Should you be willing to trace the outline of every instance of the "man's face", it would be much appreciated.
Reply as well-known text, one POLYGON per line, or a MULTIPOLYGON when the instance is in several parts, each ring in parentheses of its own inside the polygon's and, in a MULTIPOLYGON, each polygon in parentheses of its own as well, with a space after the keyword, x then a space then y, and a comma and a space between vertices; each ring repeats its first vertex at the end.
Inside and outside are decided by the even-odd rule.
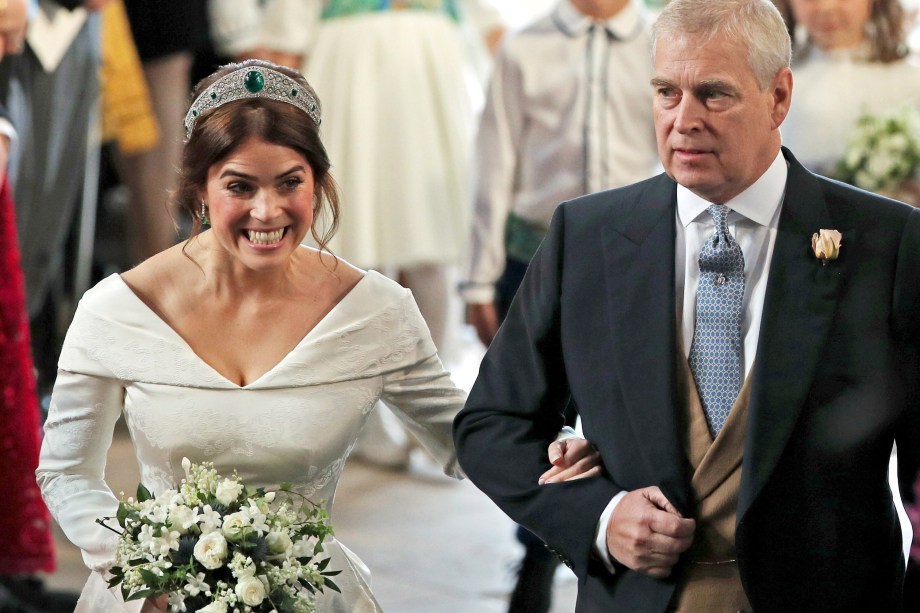
POLYGON ((748 60, 748 51, 744 46, 727 41, 721 35, 704 44, 700 39, 663 37, 658 41, 655 55, 654 114, 659 155, 666 171, 675 180, 709 202, 724 203, 740 193, 760 177, 776 156, 780 143, 779 126, 787 113, 792 87, 791 74, 787 68, 779 72, 767 88, 761 92, 748 60))

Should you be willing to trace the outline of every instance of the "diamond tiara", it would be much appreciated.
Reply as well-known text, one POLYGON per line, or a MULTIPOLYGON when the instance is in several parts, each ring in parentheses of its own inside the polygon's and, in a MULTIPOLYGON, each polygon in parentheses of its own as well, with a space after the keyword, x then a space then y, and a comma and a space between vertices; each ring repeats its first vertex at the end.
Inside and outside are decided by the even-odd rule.
POLYGON ((273 69, 262 67, 245 67, 229 73, 216 81, 197 97, 191 106, 184 120, 186 138, 189 138, 199 116, 209 110, 237 100, 253 98, 266 98, 291 104, 307 113, 318 127, 321 121, 320 109, 316 99, 295 80, 273 69))

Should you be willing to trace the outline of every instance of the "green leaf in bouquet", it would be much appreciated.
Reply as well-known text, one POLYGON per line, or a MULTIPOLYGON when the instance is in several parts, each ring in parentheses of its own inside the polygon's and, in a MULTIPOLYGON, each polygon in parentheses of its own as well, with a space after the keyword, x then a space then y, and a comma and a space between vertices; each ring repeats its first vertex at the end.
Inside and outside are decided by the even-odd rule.
POLYGON ((139 483, 137 488, 136 497, 137 501, 142 503, 153 498, 153 496, 151 493, 143 484, 139 483))
MULTIPOLYGON (((336 592, 341 593, 341 589, 339 588, 335 582, 330 579, 326 578, 324 582, 324 586, 329 588, 336 592)), ((336 575, 338 572, 340 571, 336 571, 336 575)))
POLYGON ((324 571, 328 565, 331 559, 332 558, 326 558, 317 564, 318 571, 324 571))
POLYGON ((121 527, 125 528, 126 526, 125 521, 129 515, 129 510, 126 504, 122 501, 120 501, 116 515, 116 519, 121 527))
POLYGON ((118 566, 114 566, 109 569, 111 576, 108 580, 108 587, 112 588, 119 584, 123 581, 124 577, 124 569, 118 566))
POLYGON ((155 574, 151 571, 142 567, 138 572, 144 581, 146 585, 154 587, 158 586, 165 581, 165 577, 155 574))
POLYGON ((127 602, 137 600, 144 599, 148 597, 157 595, 156 590, 149 588, 134 592, 123 599, 127 602))
POLYGON ((281 483, 278 487, 279 490, 285 492, 291 492, 294 485, 290 482, 283 482, 285 483, 281 483))

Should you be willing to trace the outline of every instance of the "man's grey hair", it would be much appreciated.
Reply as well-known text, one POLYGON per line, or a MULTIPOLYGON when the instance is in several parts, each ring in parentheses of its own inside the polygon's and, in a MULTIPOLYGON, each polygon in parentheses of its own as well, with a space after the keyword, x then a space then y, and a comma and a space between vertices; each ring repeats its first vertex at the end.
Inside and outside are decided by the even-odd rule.
POLYGON ((654 24, 652 30, 652 53, 654 58, 658 40, 662 38, 687 39, 699 40, 703 44, 723 34, 728 40, 748 49, 749 64, 762 91, 766 89, 780 70, 789 66, 791 61, 791 43, 787 28, 779 11, 770 0, 670 0, 654 24))

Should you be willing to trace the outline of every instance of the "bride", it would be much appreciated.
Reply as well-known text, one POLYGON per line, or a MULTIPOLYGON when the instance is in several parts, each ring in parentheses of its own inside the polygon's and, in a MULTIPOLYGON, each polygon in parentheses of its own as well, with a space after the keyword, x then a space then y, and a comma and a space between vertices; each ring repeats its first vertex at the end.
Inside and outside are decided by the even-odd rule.
MULTIPOLYGON (((135 447, 142 483, 153 492, 169 489, 182 479, 181 458, 213 462, 219 473, 237 471, 244 482, 255 487, 292 482, 296 491, 330 508, 345 460, 378 397, 388 404, 449 475, 460 477, 451 436, 452 419, 464 403, 464 393, 454 386, 443 367, 410 292, 376 272, 359 270, 324 249, 338 218, 338 202, 327 156, 319 137, 320 103, 312 89, 298 72, 256 60, 224 67, 198 84, 185 122, 187 135, 177 196, 179 206, 195 219, 191 238, 124 273, 106 278, 83 296, 62 350, 37 476, 46 502, 68 538, 82 550, 85 563, 94 570, 83 592, 77 611, 114 612, 162 609, 164 600, 123 604, 117 590, 107 591, 103 574, 112 564, 116 536, 94 522, 98 518, 114 515, 118 502, 104 480, 105 461, 117 418, 123 414, 135 447), (320 250, 300 245, 310 231, 320 250)), ((322 612, 372 612, 381 610, 368 587, 369 571, 354 554, 333 538, 327 548, 341 593, 326 591, 316 602, 322 612)), ((594 474, 600 469, 592 449, 580 439, 554 462, 555 480, 594 474)))

